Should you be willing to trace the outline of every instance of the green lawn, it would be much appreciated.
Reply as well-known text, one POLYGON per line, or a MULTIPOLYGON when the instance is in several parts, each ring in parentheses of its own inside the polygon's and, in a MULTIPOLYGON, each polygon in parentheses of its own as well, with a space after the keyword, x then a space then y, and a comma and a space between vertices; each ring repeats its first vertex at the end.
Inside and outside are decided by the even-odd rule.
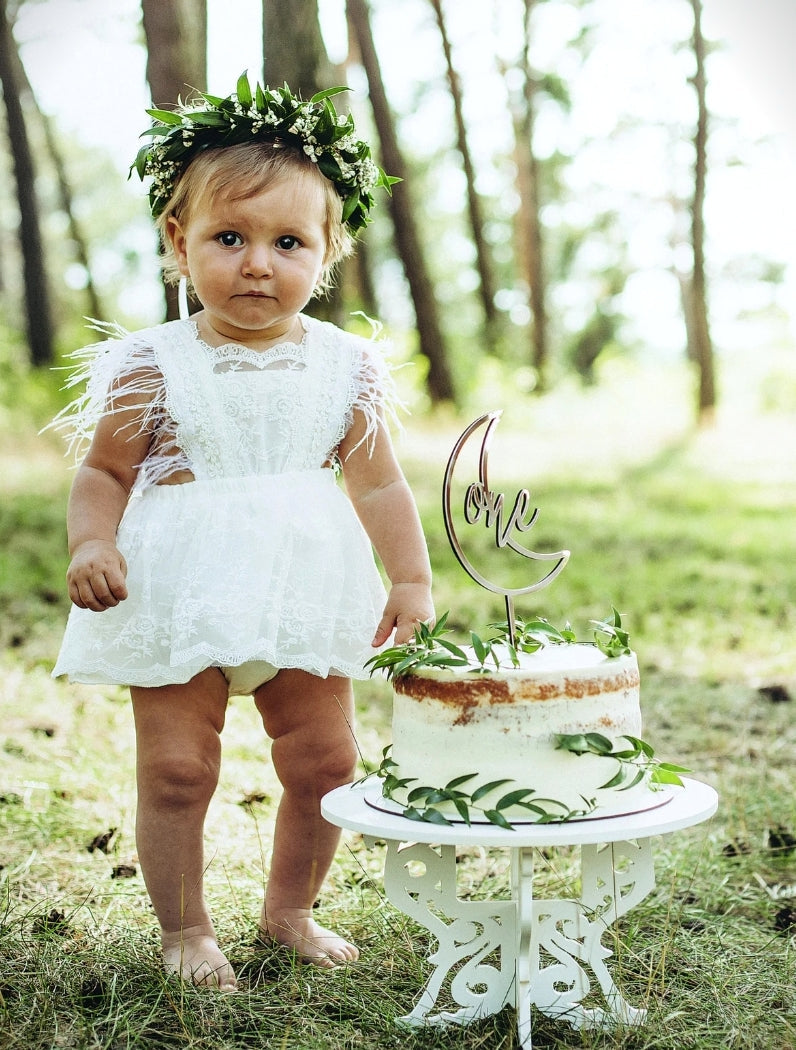
MULTIPOLYGON (((539 551, 570 548, 570 563, 548 588, 516 603, 519 616, 539 613, 589 638, 589 621, 621 610, 641 665, 644 732, 661 758, 686 765, 720 791, 720 811, 711 822, 657 841, 656 891, 619 923, 612 972, 629 1001, 649 1009, 647 1026, 610 1032, 574 1032, 562 1023, 535 1017, 534 1047, 721 1048, 792 1048, 796 1046, 794 938, 796 927, 796 806, 792 766, 796 752, 796 426, 791 412, 760 414, 757 379, 738 378, 714 429, 690 430, 682 373, 675 369, 657 375, 632 370, 591 391, 564 390, 538 401, 512 403, 498 429, 490 461, 490 483, 512 502, 518 487, 528 486, 541 514, 526 542, 539 551)), ((320 973, 253 944, 277 787, 251 703, 238 697, 231 707, 222 780, 208 823, 208 889, 222 937, 242 977, 241 993, 225 998, 166 982, 158 969, 154 922, 135 861, 132 729, 123 690, 68 686, 49 677, 67 604, 62 591, 66 465, 50 442, 17 430, 0 467, 0 639, 2 643, 0 817, 0 1046, 9 1050, 167 1048, 475 1048, 507 1050, 516 1045, 511 1009, 466 1028, 403 1030, 393 1020, 410 1009, 427 968, 430 937, 386 903, 381 886, 382 852, 347 834, 320 904, 325 919, 345 930, 364 949, 361 964, 344 972, 320 973)), ((466 578, 450 552, 440 513, 440 483, 452 443, 471 417, 501 405, 486 401, 465 417, 411 418, 398 447, 421 506, 435 569, 438 613, 449 609, 454 639, 505 615, 501 601, 466 578)), ((375 764, 389 738, 390 696, 386 682, 374 679, 358 687, 358 742, 365 760, 375 764)), ((506 891, 507 857, 473 850, 460 859, 460 887, 471 896, 506 891)), ((469 556, 494 580, 529 578, 483 527, 462 529, 469 556)), ((538 892, 559 895, 577 892, 576 859, 565 849, 540 855, 538 892)), ((469 453, 461 462, 456 488, 474 479, 469 453)))

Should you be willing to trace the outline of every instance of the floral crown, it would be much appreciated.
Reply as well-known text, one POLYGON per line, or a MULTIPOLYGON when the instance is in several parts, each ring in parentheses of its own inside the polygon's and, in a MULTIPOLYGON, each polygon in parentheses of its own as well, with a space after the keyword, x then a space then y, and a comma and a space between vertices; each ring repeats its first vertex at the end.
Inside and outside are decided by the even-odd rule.
POLYGON ((334 185, 343 202, 342 220, 354 233, 365 227, 374 201, 372 191, 380 186, 387 189, 400 180, 386 175, 371 159, 369 144, 356 138, 353 115, 338 115, 331 100, 332 96, 348 89, 336 87, 317 93, 307 102, 292 94, 287 85, 278 90, 256 85, 253 93, 245 72, 238 80, 235 93, 225 98, 199 93, 203 104, 180 105, 173 111, 156 109, 146 110, 156 123, 142 133, 153 140, 140 149, 131 170, 135 169, 141 179, 152 177, 149 198, 153 217, 158 217, 166 207, 178 180, 194 157, 202 150, 237 145, 255 140, 266 141, 278 140, 298 145, 334 185))

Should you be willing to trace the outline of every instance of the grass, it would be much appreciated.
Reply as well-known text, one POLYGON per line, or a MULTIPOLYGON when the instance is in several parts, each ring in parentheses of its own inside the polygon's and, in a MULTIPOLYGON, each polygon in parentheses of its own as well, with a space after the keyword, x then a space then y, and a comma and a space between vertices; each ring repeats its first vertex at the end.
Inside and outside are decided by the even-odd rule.
MULTIPOLYGON (((720 791, 720 810, 712 822, 656 841, 656 890, 617 925, 612 973, 628 1000, 649 1010, 645 1027, 586 1033, 535 1015, 534 1047, 790 1050, 796 1046, 796 801, 793 790, 794 730, 796 593, 796 428, 786 412, 760 413, 757 395, 766 377, 743 374, 713 430, 690 431, 681 372, 656 375, 653 400, 647 372, 624 372, 591 392, 562 391, 535 402, 512 402, 497 432, 489 482, 511 501, 519 485, 530 486, 541 517, 528 540, 538 551, 571 547, 571 561, 549 589, 516 603, 519 615, 540 612, 588 637, 588 621, 621 608, 640 659, 645 736, 664 760, 683 762, 720 791)), ((433 939, 385 901, 381 884, 382 852, 347 834, 319 904, 325 921, 341 928, 364 948, 360 966, 332 974, 295 966, 287 955, 256 947, 254 932, 278 790, 251 704, 238 697, 231 705, 221 783, 209 817, 207 888, 222 937, 242 977, 240 994, 225 998, 166 981, 159 970, 153 918, 137 866, 134 839, 133 735, 123 689, 67 686, 48 677, 66 610, 63 514, 68 477, 57 449, 17 424, 0 468, 0 629, 2 672, 0 683, 0 1044, 4 1050, 214 1048, 509 1050, 517 1045, 511 1009, 467 1027, 401 1029, 393 1020, 413 1008, 433 939)), ((503 617, 502 603, 471 583, 455 563, 442 527, 438 496, 447 453, 466 422, 490 403, 463 419, 415 419, 398 447, 420 502, 435 566, 438 611, 450 609, 454 633, 503 617)), ((371 680, 358 688, 358 740, 364 757, 375 763, 389 737, 390 697, 386 682, 371 680)), ((506 891, 507 857, 473 849, 459 860, 459 893, 475 897, 506 891)), ((577 893, 577 864, 571 850, 540 855, 537 893, 558 896, 577 893)), ((512 572, 485 528, 463 531, 471 556, 495 579, 512 572)), ((471 480, 472 457, 463 456, 457 486, 471 480)))

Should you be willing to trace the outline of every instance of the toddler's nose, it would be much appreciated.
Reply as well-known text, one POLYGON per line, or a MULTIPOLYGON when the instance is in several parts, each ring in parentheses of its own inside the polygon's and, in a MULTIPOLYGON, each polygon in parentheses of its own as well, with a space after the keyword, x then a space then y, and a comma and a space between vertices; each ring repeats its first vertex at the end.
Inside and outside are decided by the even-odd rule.
POLYGON ((250 245, 244 259, 243 271, 245 276, 249 276, 258 278, 271 276, 273 272, 273 263, 271 250, 265 246, 250 245))

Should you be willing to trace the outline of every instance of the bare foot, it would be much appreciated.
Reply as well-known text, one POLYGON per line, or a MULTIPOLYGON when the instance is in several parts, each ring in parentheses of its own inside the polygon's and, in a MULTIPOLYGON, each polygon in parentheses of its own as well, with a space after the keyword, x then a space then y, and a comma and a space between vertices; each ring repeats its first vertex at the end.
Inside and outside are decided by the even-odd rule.
POLYGON ((259 931, 263 941, 276 943, 293 950, 299 959, 321 967, 330 968, 356 961, 359 957, 359 949, 339 935, 321 926, 313 918, 309 909, 285 909, 278 913, 269 912, 269 916, 261 915, 259 931))
POLYGON ((198 986, 212 988, 227 992, 236 991, 237 982, 233 969, 219 948, 211 926, 199 925, 172 933, 162 932, 162 955, 166 971, 180 976, 185 980, 198 986))

